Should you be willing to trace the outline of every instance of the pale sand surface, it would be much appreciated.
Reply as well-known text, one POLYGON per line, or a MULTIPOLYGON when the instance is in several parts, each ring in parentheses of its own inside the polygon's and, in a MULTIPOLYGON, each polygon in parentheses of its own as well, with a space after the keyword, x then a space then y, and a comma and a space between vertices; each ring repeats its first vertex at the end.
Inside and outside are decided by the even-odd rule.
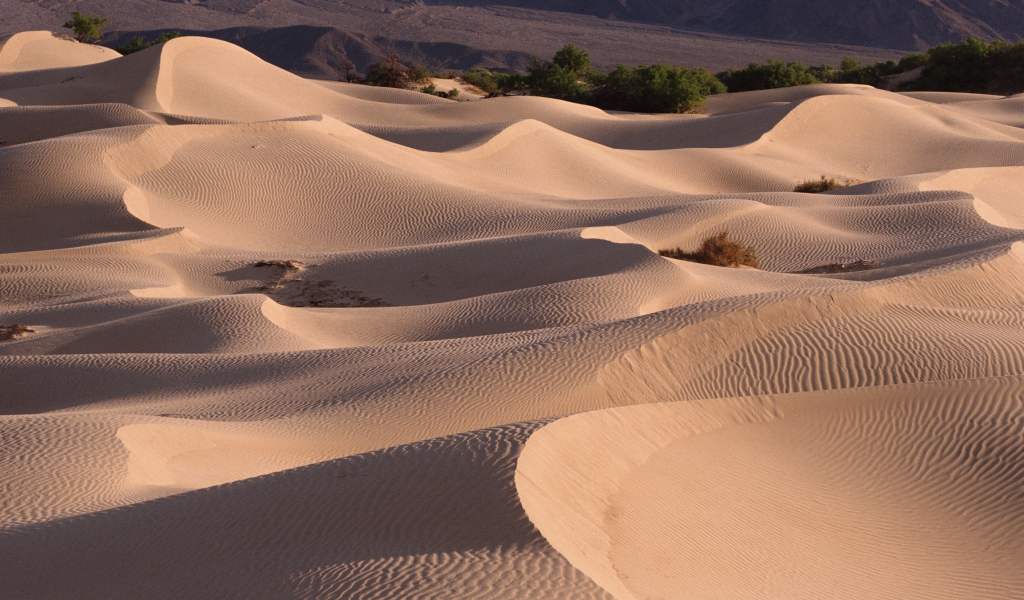
POLYGON ((23 323, 35 331, 0 344, 0 598, 1022 598, 1024 589, 1024 161, 1024 106, 1019 98, 946 94, 899 95, 862 86, 824 85, 712 97, 704 115, 625 115, 543 98, 504 98, 458 103, 415 92, 312 82, 282 71, 225 42, 185 37, 126 57, 33 31, 0 41, 0 325, 23 323), (692 247, 722 229, 758 248, 762 269, 727 269, 662 258, 659 248, 692 247), (824 175, 862 183, 827 195, 793 194, 796 182, 824 175), (796 271, 862 259, 879 265, 861 272, 804 276, 796 271))

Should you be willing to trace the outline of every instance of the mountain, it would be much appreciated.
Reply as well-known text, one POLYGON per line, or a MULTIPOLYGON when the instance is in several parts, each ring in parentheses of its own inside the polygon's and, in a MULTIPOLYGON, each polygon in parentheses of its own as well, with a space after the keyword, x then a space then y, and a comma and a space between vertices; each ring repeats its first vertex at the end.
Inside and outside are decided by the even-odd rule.
POLYGON ((615 12, 620 4, 568 3, 551 5, 559 11, 485 4, 433 4, 379 0, 169 0, 57 0, 0 0, 0 35, 29 30, 58 30, 73 10, 109 18, 104 43, 117 45, 142 32, 151 40, 160 31, 175 30, 228 40, 243 46, 269 62, 309 77, 335 79, 344 60, 350 60, 361 70, 391 50, 430 69, 460 69, 469 66, 514 69, 522 67, 525 55, 548 57, 568 42, 590 50, 594 65, 600 68, 661 62, 720 70, 770 58, 836 65, 846 55, 868 62, 898 57, 901 51, 844 44, 770 39, 719 33, 658 23, 654 9, 633 10, 634 14, 615 12))
MULTIPOLYGON (((460 71, 479 66, 494 69, 524 69, 530 59, 529 54, 515 51, 485 50, 451 42, 417 42, 343 31, 337 28, 299 25, 273 28, 261 27, 237 27, 209 31, 199 30, 177 30, 184 35, 196 35, 229 41, 251 52, 266 61, 304 77, 319 79, 336 79, 344 69, 345 62, 350 61, 358 72, 365 73, 370 64, 382 61, 387 54, 393 52, 399 54, 407 64, 428 65, 431 69, 460 71)), ((104 44, 113 47, 124 44, 138 34, 150 41, 165 30, 116 32, 105 37, 104 44)))
POLYGON ((591 15, 603 18, 656 23, 713 32, 780 40, 835 43, 902 49, 924 49, 946 41, 960 41, 969 36, 991 39, 1020 40, 1024 34, 1024 0, 871 0, 863 3, 839 0, 552 0, 424 0, 429 5, 480 7, 510 5, 525 9, 554 11, 591 15))

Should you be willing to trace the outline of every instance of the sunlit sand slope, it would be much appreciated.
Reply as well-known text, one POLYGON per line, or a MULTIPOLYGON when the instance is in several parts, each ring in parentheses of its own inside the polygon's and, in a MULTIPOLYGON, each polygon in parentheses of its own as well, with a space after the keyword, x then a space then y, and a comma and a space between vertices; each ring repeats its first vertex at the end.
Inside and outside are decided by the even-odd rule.
POLYGON ((622 115, 544 98, 516 97, 460 103, 418 94, 306 81, 222 41, 183 37, 127 56, 32 31, 0 41, 0 583, 0 596, 16 598, 880 598, 1021 598, 1021 400, 1024 384, 1024 106, 1018 98, 948 94, 899 95, 863 86, 825 85, 712 97, 702 115, 622 115), (724 268, 665 258, 659 249, 692 249, 721 230, 757 249, 761 268, 724 268), (796 183, 825 175, 854 185, 824 194, 793 193, 796 183))
POLYGON ((1016 501, 1024 471, 1022 378, 1013 377, 651 405, 595 411, 559 420, 532 437, 518 463, 516 486, 528 515, 557 550, 619 598, 688 597, 820 598, 824 597, 1011 598, 1024 592, 1024 577, 1019 571, 1020 537, 1024 531, 1024 507, 1016 501))

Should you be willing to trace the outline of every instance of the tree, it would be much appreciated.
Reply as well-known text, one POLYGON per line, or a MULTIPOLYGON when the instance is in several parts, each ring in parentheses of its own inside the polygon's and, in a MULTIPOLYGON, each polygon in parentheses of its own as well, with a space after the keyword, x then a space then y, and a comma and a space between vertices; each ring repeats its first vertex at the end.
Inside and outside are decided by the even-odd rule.
POLYGON ((857 69, 861 66, 859 61, 853 57, 847 56, 842 58, 840 65, 840 71, 852 71, 857 69))
POLYGON ((542 62, 534 57, 529 66, 526 81, 531 92, 537 95, 546 96, 571 101, 580 101, 587 95, 590 82, 596 79, 596 73, 590 65, 590 56, 588 52, 569 43, 557 52, 550 62, 542 62))
POLYGON ((71 19, 64 23, 63 27, 73 30, 76 36, 77 41, 84 42, 91 40, 95 43, 99 41, 102 36, 102 28, 109 20, 103 17, 85 15, 79 11, 74 11, 71 19))
POLYGON ((356 71, 355 72, 356 67, 350 60, 346 59, 342 64, 341 67, 344 72, 344 81, 349 83, 353 83, 357 78, 356 71))
POLYGON ((568 44, 556 52, 551 61, 552 65, 576 74, 580 79, 584 79, 591 69, 591 60, 588 52, 572 44, 568 44))
POLYGON ((400 57, 394 53, 389 53, 385 58, 383 62, 375 63, 369 66, 366 81, 372 85, 383 87, 402 88, 406 88, 407 78, 405 70, 402 66, 400 57))

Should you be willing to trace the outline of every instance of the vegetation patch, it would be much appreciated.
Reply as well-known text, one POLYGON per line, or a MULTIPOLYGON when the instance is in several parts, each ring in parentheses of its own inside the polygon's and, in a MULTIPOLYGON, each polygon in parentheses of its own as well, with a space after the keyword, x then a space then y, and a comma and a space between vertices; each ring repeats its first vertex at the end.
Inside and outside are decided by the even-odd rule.
POLYGON ((142 35, 133 37, 127 44, 113 48, 122 55, 126 55, 143 50, 181 36, 181 32, 176 31, 160 33, 153 41, 146 41, 142 35))
POLYGON ((32 329, 21 323, 17 323, 12 325, 0 325, 0 342, 17 339, 31 333, 35 333, 36 330, 32 329))
POLYGON ((809 269, 796 272, 799 274, 827 274, 856 272, 874 269, 880 266, 879 262, 872 260, 862 260, 846 263, 835 263, 813 267, 809 269))
POLYGON ((726 230, 705 239, 702 243, 700 248, 693 252, 685 251, 681 248, 669 249, 659 251, 660 255, 670 258, 717 266, 737 268, 742 267, 759 268, 759 261, 755 249, 737 240, 730 239, 726 230))
POLYGON ((307 265, 299 260, 272 259, 255 262, 254 267, 272 269, 266 282, 240 291, 239 293, 262 293, 282 305, 294 307, 331 307, 335 308, 348 307, 382 307, 391 305, 381 299, 369 296, 358 290, 352 290, 334 280, 310 278, 303 275, 307 270, 307 265))
POLYGON ((806 180, 796 185, 793 191, 804 193, 819 193, 831 191, 848 187, 854 184, 849 181, 841 182, 833 178, 822 175, 820 179, 816 180, 806 180))
POLYGON ((91 41, 96 44, 102 37, 102 29, 109 20, 103 17, 86 15, 79 11, 74 11, 71 18, 63 24, 64 28, 71 29, 75 35, 75 39, 79 42, 86 42, 91 41))

